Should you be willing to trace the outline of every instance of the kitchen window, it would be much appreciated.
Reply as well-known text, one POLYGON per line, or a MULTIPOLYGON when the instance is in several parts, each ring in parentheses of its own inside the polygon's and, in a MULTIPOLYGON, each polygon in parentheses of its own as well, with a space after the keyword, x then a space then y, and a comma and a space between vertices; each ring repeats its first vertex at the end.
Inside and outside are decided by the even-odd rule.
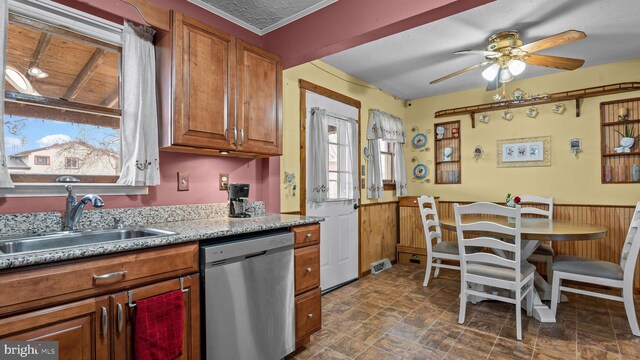
POLYGON ((380 153, 382 176, 383 184, 385 190, 391 190, 395 189, 395 183, 393 171, 393 156, 394 158, 393 147, 394 149, 393 143, 380 139, 379 138, 380 146, 380 153))
POLYGON ((8 169, 14 183, 29 182, 52 183, 62 175, 72 175, 84 183, 115 183, 120 175, 121 164, 120 135, 120 84, 121 50, 119 46, 86 36, 68 29, 10 12, 7 32, 4 113, 4 135, 8 169), (29 165, 29 156, 34 156, 34 165, 50 165, 47 169, 29 165))

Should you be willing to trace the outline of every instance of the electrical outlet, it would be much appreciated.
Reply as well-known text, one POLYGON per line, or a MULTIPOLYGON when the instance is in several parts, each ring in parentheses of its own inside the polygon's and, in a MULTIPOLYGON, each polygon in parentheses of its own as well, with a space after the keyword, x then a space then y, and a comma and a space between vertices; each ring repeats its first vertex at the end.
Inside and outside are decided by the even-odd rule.
POLYGON ((189 176, 188 172, 178 172, 178 191, 189 191, 189 176))
POLYGON ((220 173, 219 176, 219 190, 224 191, 228 190, 229 178, 229 174, 227 173, 220 173))

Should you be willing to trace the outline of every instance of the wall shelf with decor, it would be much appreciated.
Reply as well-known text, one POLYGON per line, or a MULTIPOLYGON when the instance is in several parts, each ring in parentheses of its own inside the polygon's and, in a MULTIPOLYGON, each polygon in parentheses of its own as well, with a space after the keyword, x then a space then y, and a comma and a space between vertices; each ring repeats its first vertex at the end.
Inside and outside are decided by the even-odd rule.
POLYGON ((441 110, 435 113, 435 118, 464 115, 469 115, 472 123, 472 128, 475 128, 475 115, 485 112, 503 110, 552 103, 556 103, 566 101, 575 101, 576 109, 576 117, 580 117, 581 99, 601 96, 640 90, 640 82, 626 82, 592 87, 559 92, 536 97, 516 100, 506 100, 494 102, 441 110))
POLYGON ((435 184, 461 184, 461 139, 460 120, 456 121, 444 122, 434 124, 434 131, 436 135, 435 144, 435 165, 436 175, 435 184))
POLYGON ((600 103, 601 123, 601 180, 602 184, 640 183, 640 98, 631 98, 600 103))

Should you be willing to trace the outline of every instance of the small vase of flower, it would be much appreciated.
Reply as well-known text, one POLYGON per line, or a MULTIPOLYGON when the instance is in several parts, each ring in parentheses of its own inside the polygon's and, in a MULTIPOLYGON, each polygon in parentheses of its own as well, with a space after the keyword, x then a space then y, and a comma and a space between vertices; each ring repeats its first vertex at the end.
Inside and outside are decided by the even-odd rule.
MULTIPOLYGON (((514 208, 521 203, 521 198, 518 196, 512 196, 512 194, 508 193, 506 197, 506 206, 514 208)), ((517 218, 513 217, 508 217, 508 223, 511 224, 515 224, 517 218)))

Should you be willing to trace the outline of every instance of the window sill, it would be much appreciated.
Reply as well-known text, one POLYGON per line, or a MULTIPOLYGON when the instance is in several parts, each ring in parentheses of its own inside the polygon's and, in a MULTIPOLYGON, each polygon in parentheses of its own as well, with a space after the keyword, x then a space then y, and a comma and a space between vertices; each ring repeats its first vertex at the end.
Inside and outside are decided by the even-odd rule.
POLYGON ((384 183, 383 185, 383 189, 386 191, 391 190, 395 190, 396 188, 396 187, 395 183, 384 183))
POLYGON ((131 186, 115 184, 81 183, 52 183, 48 184, 42 183, 16 183, 14 188, 0 188, 0 197, 35 197, 58 196, 67 196, 65 185, 72 185, 75 193, 79 195, 93 193, 100 195, 148 195, 148 187, 144 186, 131 186))

